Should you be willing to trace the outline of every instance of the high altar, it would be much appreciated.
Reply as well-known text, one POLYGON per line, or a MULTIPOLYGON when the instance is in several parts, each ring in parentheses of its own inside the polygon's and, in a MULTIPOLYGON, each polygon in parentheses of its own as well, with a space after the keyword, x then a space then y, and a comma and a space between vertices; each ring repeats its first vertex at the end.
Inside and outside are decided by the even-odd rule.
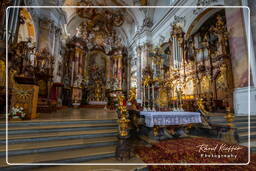
POLYGON ((124 88, 123 79, 124 81, 125 66, 123 65, 125 56, 121 40, 118 37, 113 27, 118 27, 123 23, 122 15, 118 13, 115 14, 108 11, 99 10, 92 13, 95 13, 93 17, 87 13, 88 11, 84 9, 77 11, 79 16, 88 19, 83 22, 80 25, 75 36, 68 43, 68 47, 66 51, 64 62, 65 67, 64 72, 64 87, 71 87, 72 91, 72 101, 73 105, 87 104, 106 105, 109 97, 110 92, 121 90, 124 88), (106 19, 104 18, 108 15, 112 20, 106 19))

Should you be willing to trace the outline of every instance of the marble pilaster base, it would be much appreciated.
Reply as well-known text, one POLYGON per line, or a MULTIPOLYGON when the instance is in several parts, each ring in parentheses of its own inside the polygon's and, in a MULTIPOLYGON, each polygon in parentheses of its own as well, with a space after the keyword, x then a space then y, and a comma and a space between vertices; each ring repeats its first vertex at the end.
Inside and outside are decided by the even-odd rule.
POLYGON ((249 87, 245 87, 241 88, 236 88, 234 92, 234 111, 235 115, 239 116, 244 115, 248 115, 249 113, 249 106, 250 108, 250 114, 252 115, 256 115, 256 88, 254 87, 250 87, 250 93, 249 91, 249 87), (250 94, 250 101, 249 98, 249 92, 250 94))

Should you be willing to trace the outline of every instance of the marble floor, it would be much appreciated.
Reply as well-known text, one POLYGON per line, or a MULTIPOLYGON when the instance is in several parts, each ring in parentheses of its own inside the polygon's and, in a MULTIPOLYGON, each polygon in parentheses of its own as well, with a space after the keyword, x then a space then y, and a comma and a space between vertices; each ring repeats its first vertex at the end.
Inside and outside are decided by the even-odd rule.
POLYGON ((61 109, 56 112, 48 113, 39 113, 39 118, 35 119, 36 120, 57 120, 61 119, 61 120, 65 119, 70 120, 77 120, 81 119, 86 120, 94 120, 113 119, 117 119, 117 115, 115 111, 106 110, 103 108, 77 108, 79 109, 73 108, 64 108, 66 109, 61 109))

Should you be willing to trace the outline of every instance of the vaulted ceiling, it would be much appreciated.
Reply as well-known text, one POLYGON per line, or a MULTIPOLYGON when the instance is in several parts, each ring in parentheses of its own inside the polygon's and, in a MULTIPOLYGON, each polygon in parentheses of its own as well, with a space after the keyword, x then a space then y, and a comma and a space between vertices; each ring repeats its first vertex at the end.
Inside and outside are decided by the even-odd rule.
MULTIPOLYGON (((164 15, 167 9, 142 8, 135 7, 137 8, 123 8, 122 13, 124 17, 124 22, 122 26, 116 29, 117 31, 122 38, 125 44, 132 40, 135 33, 143 24, 143 20, 148 17, 154 24, 158 20, 160 16, 159 14, 164 15)), ((81 23, 84 19, 78 16, 76 12, 76 8, 73 6, 78 6, 78 4, 82 0, 26 0, 26 4, 38 6, 38 5, 43 6, 64 6, 60 9, 64 12, 60 15, 65 15, 66 22, 65 29, 66 33, 70 36, 74 36, 76 29, 81 23)), ((170 0, 91 0, 92 6, 130 6, 137 5, 137 6, 145 4, 151 6, 157 6, 170 5, 170 0)))
MULTIPOLYGON (((145 17, 145 13, 141 10, 138 8, 125 8, 121 10, 124 17, 124 21, 123 25, 119 28, 116 28, 118 32, 125 44, 127 44, 130 40, 134 34, 137 28, 135 27, 142 25, 143 20, 145 17)), ((76 9, 74 8, 66 8, 62 9, 66 12, 67 22, 67 31, 71 36, 75 34, 76 28, 84 19, 79 17, 76 13, 76 9)), ((92 1, 94 6, 129 6, 134 5, 133 1, 132 0, 128 1, 118 0, 94 0, 96 1, 92 1)), ((66 6, 77 6, 80 1, 66 0, 63 5, 66 6)), ((113 11, 115 10, 114 8, 113 11)))

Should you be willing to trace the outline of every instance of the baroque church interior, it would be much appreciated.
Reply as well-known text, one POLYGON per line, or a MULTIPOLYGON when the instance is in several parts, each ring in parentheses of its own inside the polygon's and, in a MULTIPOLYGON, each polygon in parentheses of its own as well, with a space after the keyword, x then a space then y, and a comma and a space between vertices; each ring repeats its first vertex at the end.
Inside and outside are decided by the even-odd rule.
MULTIPOLYGON (((256 60, 255 56, 256 42, 256 1, 250 0, 122 0, 8 0, 0 2, 0 123, 0 166, 7 170, 105 170, 135 170, 139 171, 154 170, 197 170, 198 167, 146 165, 161 163, 202 163, 214 164, 221 163, 230 164, 225 170, 256 170, 256 60), (223 7, 225 6, 246 6, 242 8, 223 7), (244 166, 234 166, 239 163, 244 166), (72 165, 60 166, 68 163, 72 165)), ((219 166, 202 166, 199 170, 224 169, 219 166)))

